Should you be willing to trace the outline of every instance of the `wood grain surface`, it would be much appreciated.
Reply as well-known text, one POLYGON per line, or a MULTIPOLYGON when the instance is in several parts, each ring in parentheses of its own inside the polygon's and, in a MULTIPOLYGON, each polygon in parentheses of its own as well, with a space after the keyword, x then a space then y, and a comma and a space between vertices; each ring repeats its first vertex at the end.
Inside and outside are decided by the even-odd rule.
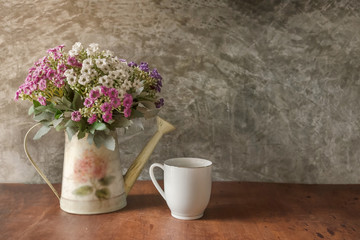
MULTIPOLYGON (((171 216, 166 204, 150 181, 137 181, 128 197, 128 205, 122 210, 108 214, 84 216, 65 213, 59 207, 57 199, 46 185, 18 184, 0 184, 0 239, 120 239, 263 239, 269 240, 276 239, 302 240, 313 239, 360 239, 360 185, 308 185, 264 183, 214 182, 212 192, 211 200, 203 218, 198 220, 186 221, 176 219, 171 216)), ((55 185, 58 190, 61 185, 55 185)))

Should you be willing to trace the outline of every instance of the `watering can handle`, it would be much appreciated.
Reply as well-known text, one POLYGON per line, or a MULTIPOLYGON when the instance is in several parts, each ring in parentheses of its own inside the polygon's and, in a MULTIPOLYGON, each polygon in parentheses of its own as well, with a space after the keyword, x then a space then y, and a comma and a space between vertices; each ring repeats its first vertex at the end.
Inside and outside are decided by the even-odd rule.
POLYGON ((39 174, 48 185, 59 200, 60 200, 59 194, 47 178, 34 161, 31 157, 27 149, 27 139, 28 135, 31 131, 34 128, 41 124, 40 122, 29 129, 25 135, 24 140, 24 148, 26 155, 28 159, 39 174))

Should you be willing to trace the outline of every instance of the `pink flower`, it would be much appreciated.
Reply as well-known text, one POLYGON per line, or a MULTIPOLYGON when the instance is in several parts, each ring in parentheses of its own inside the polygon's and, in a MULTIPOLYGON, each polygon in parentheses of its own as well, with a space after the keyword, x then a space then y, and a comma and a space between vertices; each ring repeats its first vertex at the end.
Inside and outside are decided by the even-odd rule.
POLYGON ((105 102, 105 103, 101 105, 100 109, 104 112, 110 112, 112 109, 112 104, 108 102, 105 102))
POLYGON ((127 118, 128 117, 130 117, 131 113, 131 108, 125 108, 124 112, 124 116, 127 118))
POLYGON ((110 112, 105 112, 102 117, 104 118, 102 119, 106 122, 109 122, 112 118, 112 113, 110 112))
POLYGON ((89 94, 89 97, 94 100, 96 100, 99 96, 100 98, 100 92, 97 90, 92 89, 89 94))
POLYGON ((67 69, 65 64, 58 64, 57 69, 57 73, 59 74, 63 74, 67 69))
POLYGON ((124 107, 127 108, 131 107, 131 106, 133 102, 133 100, 132 95, 128 94, 125 94, 125 96, 123 102, 124 107))
POLYGON ((65 85, 65 81, 62 79, 65 79, 58 76, 55 80, 54 78, 54 85, 59 88, 60 88, 65 85))
POLYGON ((75 67, 82 67, 82 64, 79 62, 78 61, 76 58, 77 57, 71 57, 69 56, 67 60, 67 63, 72 66, 75 67))
POLYGON ((47 85, 46 80, 43 79, 39 81, 38 85, 40 90, 44 91, 46 89, 47 85))
POLYGON ((76 121, 74 122, 79 122, 81 119, 81 113, 79 111, 75 111, 71 113, 71 120, 76 121))
POLYGON ((44 106, 46 105, 46 98, 42 96, 39 96, 38 99, 39 103, 44 106))
POLYGON ((48 69, 46 73, 46 77, 49 79, 53 78, 55 75, 56 71, 52 69, 48 69))
POLYGON ((109 88, 108 95, 110 98, 117 98, 119 93, 118 92, 115 88, 111 88, 110 90, 109 88))
POLYGON ((19 94, 20 96, 21 91, 22 90, 18 89, 15 94, 14 100, 18 100, 19 98, 19 94))
POLYGON ((96 114, 93 114, 90 118, 89 117, 87 122, 90 124, 94 124, 92 123, 96 122, 97 118, 96 114))
POLYGON ((108 92, 108 88, 104 86, 101 86, 100 89, 101 94, 106 95, 107 97, 108 92))
POLYGON ((121 104, 121 102, 119 98, 113 98, 112 97, 111 102, 113 108, 118 108, 121 104))
POLYGON ((92 107, 92 106, 94 102, 91 98, 86 98, 84 102, 84 106, 88 107, 88 108, 92 107))

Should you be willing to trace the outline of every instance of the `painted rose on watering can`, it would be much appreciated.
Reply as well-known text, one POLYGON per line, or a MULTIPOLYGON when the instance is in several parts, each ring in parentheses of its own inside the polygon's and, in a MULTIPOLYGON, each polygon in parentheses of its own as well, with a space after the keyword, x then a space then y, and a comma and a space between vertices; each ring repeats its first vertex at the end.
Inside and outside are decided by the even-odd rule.
POLYGON ((29 133, 36 125, 29 130, 25 136, 24 143, 25 152, 33 165, 60 200, 60 208, 67 212, 79 214, 92 214, 110 212, 123 208, 126 204, 126 195, 130 190, 162 135, 174 129, 172 125, 157 116, 158 130, 138 156, 123 178, 116 132, 116 129, 129 127, 134 123, 141 127, 138 118, 148 118, 155 117, 160 109, 164 104, 164 100, 158 96, 162 86, 162 78, 156 69, 150 70, 147 63, 142 62, 138 65, 133 62, 128 63, 124 60, 115 56, 109 51, 100 51, 98 44, 91 44, 85 49, 81 43, 76 43, 69 52, 65 53, 63 45, 48 50, 48 55, 36 62, 29 72, 24 84, 21 85, 15 95, 15 99, 31 100, 33 103, 28 112, 34 115, 34 120, 39 122, 42 126, 35 135, 34 140, 49 132, 52 127, 59 131, 65 130, 65 149, 62 188, 61 198, 46 177, 40 170, 29 154, 27 147, 27 137, 29 133))

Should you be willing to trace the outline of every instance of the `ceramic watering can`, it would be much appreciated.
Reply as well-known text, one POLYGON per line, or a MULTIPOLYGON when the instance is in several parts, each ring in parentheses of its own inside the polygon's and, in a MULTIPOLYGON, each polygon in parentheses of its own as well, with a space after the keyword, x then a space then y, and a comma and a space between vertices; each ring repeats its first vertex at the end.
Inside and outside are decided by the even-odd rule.
POLYGON ((97 214, 115 211, 120 209, 126 206, 126 197, 140 174, 144 166, 156 145, 164 134, 175 129, 172 125, 159 117, 157 117, 157 131, 134 161, 123 177, 122 172, 122 168, 120 162, 119 148, 117 140, 116 132, 112 133, 116 142, 116 146, 114 151, 109 150, 103 146, 98 148, 93 144, 90 145, 85 138, 79 140, 75 135, 70 142, 65 135, 65 148, 61 198, 53 186, 32 159, 27 150, 27 135, 36 125, 29 130, 25 136, 24 141, 24 148, 28 158, 37 171, 49 186, 60 201, 60 208, 66 212, 77 214, 97 214))

